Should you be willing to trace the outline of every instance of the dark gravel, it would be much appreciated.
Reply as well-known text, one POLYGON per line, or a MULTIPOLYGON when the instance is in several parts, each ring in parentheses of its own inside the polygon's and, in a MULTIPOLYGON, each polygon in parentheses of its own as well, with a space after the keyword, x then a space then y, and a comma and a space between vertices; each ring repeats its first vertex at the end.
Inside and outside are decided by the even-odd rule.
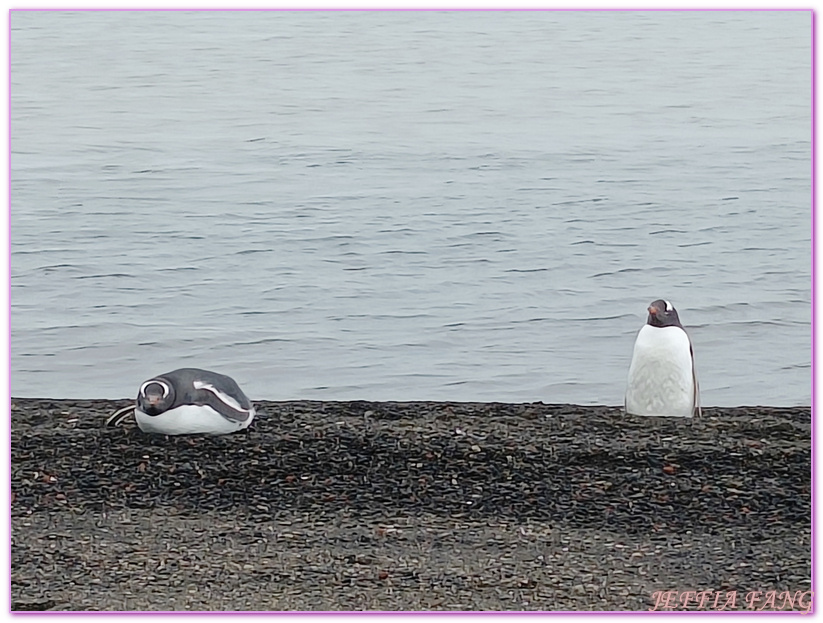
POLYGON ((257 402, 260 414, 250 430, 223 437, 152 437, 139 432, 132 419, 120 428, 102 428, 106 416, 129 401, 12 399, 11 412, 12 610, 643 610, 651 607, 655 590, 739 590, 738 609, 748 591, 808 591, 811 571, 810 408, 707 408, 699 420, 625 417, 617 408, 535 404, 316 402, 257 402))

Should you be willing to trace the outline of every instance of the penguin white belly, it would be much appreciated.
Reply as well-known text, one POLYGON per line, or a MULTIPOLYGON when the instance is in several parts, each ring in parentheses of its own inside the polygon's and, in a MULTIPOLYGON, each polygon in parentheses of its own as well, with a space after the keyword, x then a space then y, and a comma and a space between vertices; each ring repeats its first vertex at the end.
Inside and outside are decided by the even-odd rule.
POLYGON ((693 365, 689 338, 685 331, 678 327, 656 327, 646 324, 638 334, 635 344, 629 372, 625 403, 626 412, 634 415, 691 417, 694 412, 695 393, 693 365))
POLYGON ((135 418, 139 428, 144 432, 169 435, 192 434, 200 434, 219 435, 231 433, 248 427, 253 419, 254 413, 243 423, 226 418, 209 406, 205 405, 182 405, 155 416, 150 416, 139 409, 135 409, 135 418))

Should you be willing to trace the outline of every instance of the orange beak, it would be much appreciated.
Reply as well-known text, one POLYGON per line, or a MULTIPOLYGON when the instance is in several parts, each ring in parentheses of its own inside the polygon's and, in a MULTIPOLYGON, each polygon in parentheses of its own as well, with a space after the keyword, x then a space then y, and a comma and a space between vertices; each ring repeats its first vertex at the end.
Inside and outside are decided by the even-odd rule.
POLYGON ((653 305, 648 308, 649 313, 653 315, 657 315, 658 314, 660 310, 656 307, 653 305))

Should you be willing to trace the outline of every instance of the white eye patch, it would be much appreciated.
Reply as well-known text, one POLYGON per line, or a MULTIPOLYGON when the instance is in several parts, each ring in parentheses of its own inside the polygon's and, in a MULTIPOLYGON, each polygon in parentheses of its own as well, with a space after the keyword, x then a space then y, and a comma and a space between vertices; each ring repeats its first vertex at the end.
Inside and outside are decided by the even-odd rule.
POLYGON ((670 312, 674 309, 669 301, 664 301, 666 306, 666 311, 668 312, 670 312))
POLYGON ((140 395, 145 396, 145 391, 148 386, 152 384, 156 384, 161 386, 163 390, 163 398, 166 398, 170 394, 170 389, 168 385, 164 382, 160 380, 156 379, 152 379, 143 383, 140 388, 139 393, 140 395))

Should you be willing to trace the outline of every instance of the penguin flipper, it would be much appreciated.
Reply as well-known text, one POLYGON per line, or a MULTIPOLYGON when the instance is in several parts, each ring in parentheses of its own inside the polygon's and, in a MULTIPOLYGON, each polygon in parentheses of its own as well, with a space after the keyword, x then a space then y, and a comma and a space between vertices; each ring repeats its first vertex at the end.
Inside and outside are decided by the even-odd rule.
POLYGON ((702 410, 700 402, 700 393, 699 386, 695 370, 693 348, 690 340, 690 352, 692 364, 692 374, 694 390, 693 398, 694 404, 693 415, 697 415, 698 417, 702 417, 702 410))

